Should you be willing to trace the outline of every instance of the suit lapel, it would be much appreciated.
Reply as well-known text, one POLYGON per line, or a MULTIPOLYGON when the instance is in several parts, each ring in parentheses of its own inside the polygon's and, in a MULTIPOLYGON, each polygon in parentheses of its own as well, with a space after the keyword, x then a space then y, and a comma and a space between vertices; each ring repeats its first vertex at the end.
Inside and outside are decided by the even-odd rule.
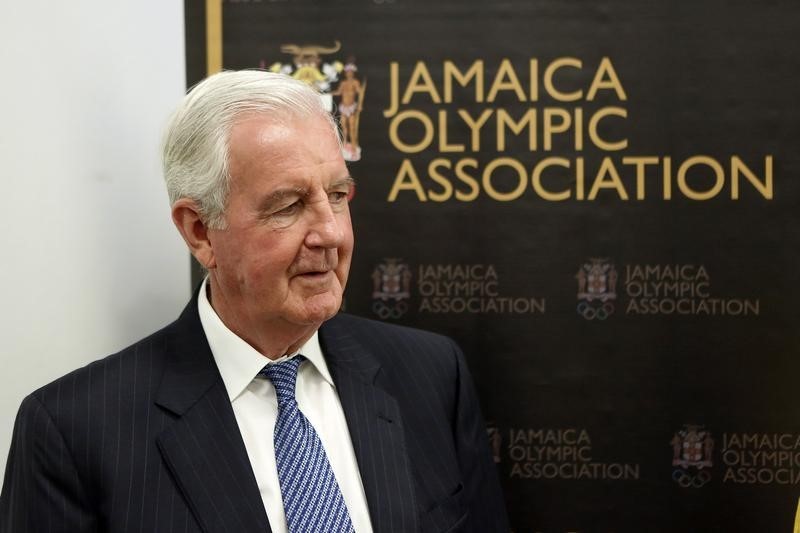
POLYGON ((368 504, 373 530, 377 532, 417 531, 416 505, 414 498, 414 485, 406 449, 402 419, 396 400, 380 386, 380 364, 367 350, 362 347, 334 317, 320 328, 320 339, 346 418, 368 504))
POLYGON ((203 531, 210 533, 226 531, 270 531, 266 515, 257 485, 224 384, 218 372, 200 322, 195 297, 175 324, 174 342, 168 348, 168 365, 155 403, 174 414, 174 421, 157 437, 158 446, 167 465, 203 531))

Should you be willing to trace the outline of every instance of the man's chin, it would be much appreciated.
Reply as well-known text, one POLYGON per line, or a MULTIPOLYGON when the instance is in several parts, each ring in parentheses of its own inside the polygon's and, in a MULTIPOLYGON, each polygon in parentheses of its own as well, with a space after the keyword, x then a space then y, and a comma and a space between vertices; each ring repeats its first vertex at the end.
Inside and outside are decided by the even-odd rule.
POLYGON ((339 310, 341 306, 341 297, 329 293, 314 296, 305 300, 297 311, 294 322, 306 325, 319 325, 323 322, 333 317, 339 310))

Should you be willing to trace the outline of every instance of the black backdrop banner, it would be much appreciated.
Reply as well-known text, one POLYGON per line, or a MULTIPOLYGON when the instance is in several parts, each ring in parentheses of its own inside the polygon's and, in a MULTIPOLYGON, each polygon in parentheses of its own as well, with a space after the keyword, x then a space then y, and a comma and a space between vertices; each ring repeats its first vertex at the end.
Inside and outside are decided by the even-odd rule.
MULTIPOLYGON (((344 154, 358 187, 351 206, 358 245, 344 302, 347 312, 436 331, 453 336, 465 350, 480 396, 514 532, 792 532, 800 489, 799 318, 800 286, 792 273, 800 261, 800 132, 797 100, 800 8, 796 2, 634 2, 347 0, 231 0, 222 3, 222 68, 261 68, 293 75, 319 87, 345 134, 344 154)), ((188 78, 191 85, 206 75, 206 16, 201 4, 186 1, 188 78)))

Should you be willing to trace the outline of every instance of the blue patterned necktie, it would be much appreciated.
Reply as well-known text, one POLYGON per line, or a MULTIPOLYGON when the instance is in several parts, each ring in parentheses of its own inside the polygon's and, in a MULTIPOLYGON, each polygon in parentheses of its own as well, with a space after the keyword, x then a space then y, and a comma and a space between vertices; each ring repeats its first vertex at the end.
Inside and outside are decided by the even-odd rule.
POLYGON ((305 357, 297 356, 281 363, 267 365, 259 374, 272 382, 276 392, 278 404, 278 413, 274 433, 274 443, 278 475, 289 533, 353 533, 354 529, 342 494, 329 462, 321 441, 312 425, 298 407, 295 395, 295 390, 298 367, 305 357))

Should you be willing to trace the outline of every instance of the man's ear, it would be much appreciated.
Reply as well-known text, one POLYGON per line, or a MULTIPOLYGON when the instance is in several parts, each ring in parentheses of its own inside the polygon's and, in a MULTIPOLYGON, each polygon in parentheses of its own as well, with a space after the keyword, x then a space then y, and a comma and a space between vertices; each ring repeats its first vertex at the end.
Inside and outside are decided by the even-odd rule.
POLYGON ((201 218, 199 208, 196 202, 188 198, 181 198, 172 205, 172 220, 192 253, 199 263, 207 269, 213 269, 216 265, 214 252, 209 239, 207 227, 201 218))

